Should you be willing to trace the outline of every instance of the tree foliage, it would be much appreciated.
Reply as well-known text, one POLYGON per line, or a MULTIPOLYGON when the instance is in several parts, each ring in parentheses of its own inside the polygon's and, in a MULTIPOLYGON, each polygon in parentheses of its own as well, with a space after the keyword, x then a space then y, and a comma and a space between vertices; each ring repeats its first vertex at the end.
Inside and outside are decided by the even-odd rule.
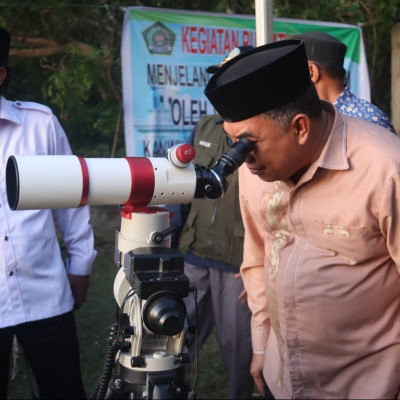
POLYGON ((86 156, 124 155, 121 115, 120 40, 123 11, 121 7, 111 7, 88 1, 84 4, 63 0, 42 0, 12 3, 0 3, 0 24, 9 30, 12 36, 12 45, 10 55, 10 66, 12 73, 11 85, 8 97, 43 102, 54 109, 67 133, 74 151, 86 156))
MULTIPOLYGON (((13 74, 8 98, 41 102, 50 106, 58 116, 67 133, 74 151, 85 156, 121 156, 125 155, 123 132, 120 48, 124 6, 142 6, 255 15, 254 0, 123 0, 119 1, 101 0, 26 0, 17 2, 11 1, 0 1, 0 25, 9 30, 12 36, 12 45, 10 57, 10 65, 13 74)), ((387 111, 390 109, 390 30, 393 24, 399 20, 400 7, 399 0, 274 0, 274 16, 341 22, 352 24, 362 23, 370 71, 373 101, 387 111)))

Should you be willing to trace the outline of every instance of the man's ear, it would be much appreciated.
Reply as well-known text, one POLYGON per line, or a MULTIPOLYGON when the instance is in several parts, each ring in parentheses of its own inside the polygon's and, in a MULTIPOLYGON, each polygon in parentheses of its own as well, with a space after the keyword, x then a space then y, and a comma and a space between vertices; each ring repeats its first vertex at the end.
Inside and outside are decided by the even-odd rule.
POLYGON ((295 115, 291 122, 291 130, 294 134, 299 145, 302 146, 306 144, 309 136, 310 126, 310 119, 307 115, 303 114, 298 114, 296 115, 295 115))
POLYGON ((2 84, 6 77, 7 73, 7 71, 5 67, 4 66, 0 66, 0 85, 2 84))
POLYGON ((308 62, 310 75, 311 81, 315 84, 320 80, 321 76, 320 70, 318 66, 314 63, 312 62, 308 62))

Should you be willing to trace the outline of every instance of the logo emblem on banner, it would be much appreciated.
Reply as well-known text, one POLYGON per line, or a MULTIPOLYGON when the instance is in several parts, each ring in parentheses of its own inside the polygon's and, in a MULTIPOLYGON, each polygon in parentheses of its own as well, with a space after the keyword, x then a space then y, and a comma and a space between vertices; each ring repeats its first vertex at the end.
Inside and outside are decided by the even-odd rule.
POLYGON ((148 50, 152 54, 171 55, 173 50, 176 38, 176 34, 161 22, 156 22, 150 26, 143 31, 142 30, 142 34, 148 50))

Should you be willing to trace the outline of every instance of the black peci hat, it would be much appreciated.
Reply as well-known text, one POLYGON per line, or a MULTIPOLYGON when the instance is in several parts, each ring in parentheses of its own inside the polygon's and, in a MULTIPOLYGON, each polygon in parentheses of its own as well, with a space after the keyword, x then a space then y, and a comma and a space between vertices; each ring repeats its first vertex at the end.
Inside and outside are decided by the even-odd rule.
POLYGON ((326 33, 319 31, 312 31, 300 34, 294 35, 292 39, 302 40, 305 46, 308 60, 318 62, 324 65, 331 66, 337 68, 342 68, 344 63, 345 55, 348 47, 341 41, 326 33))
POLYGON ((213 74, 219 70, 226 62, 239 55, 243 54, 248 51, 254 48, 255 47, 250 45, 247 45, 243 46, 239 46, 232 49, 223 60, 219 64, 215 65, 211 65, 206 68, 206 72, 213 74))
POLYGON ((270 43, 256 48, 234 58, 222 66, 210 79, 205 89, 205 94, 211 103, 224 120, 231 122, 240 121, 254 116, 284 104, 300 95, 312 84, 310 77, 304 44, 299 40, 282 40, 282 41, 270 43))
POLYGON ((7 66, 8 64, 9 52, 10 46, 10 42, 11 40, 10 35, 5 29, 1 28, 0 29, 0 66, 7 66))

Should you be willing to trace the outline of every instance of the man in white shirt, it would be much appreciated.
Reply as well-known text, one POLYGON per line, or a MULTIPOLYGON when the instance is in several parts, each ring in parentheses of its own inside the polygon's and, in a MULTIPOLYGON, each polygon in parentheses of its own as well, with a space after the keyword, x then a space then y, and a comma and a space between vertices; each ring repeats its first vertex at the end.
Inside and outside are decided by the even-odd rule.
POLYGON ((8 156, 16 154, 44 155, 49 154, 71 154, 71 149, 63 129, 49 108, 40 104, 29 102, 9 101, 4 96, 10 81, 8 63, 10 35, 0 27, 0 145, 1 159, 0 192, 0 398, 6 398, 7 394, 11 352, 13 337, 16 337, 29 362, 36 380, 40 398, 85 398, 81 376, 78 343, 73 311, 84 303, 89 283, 89 277, 96 254, 92 228, 89 222, 90 210, 87 206, 77 209, 13 211, 9 208, 6 191, 5 172, 8 156), (67 272, 62 258, 55 227, 56 222, 60 230, 71 260, 67 272))

